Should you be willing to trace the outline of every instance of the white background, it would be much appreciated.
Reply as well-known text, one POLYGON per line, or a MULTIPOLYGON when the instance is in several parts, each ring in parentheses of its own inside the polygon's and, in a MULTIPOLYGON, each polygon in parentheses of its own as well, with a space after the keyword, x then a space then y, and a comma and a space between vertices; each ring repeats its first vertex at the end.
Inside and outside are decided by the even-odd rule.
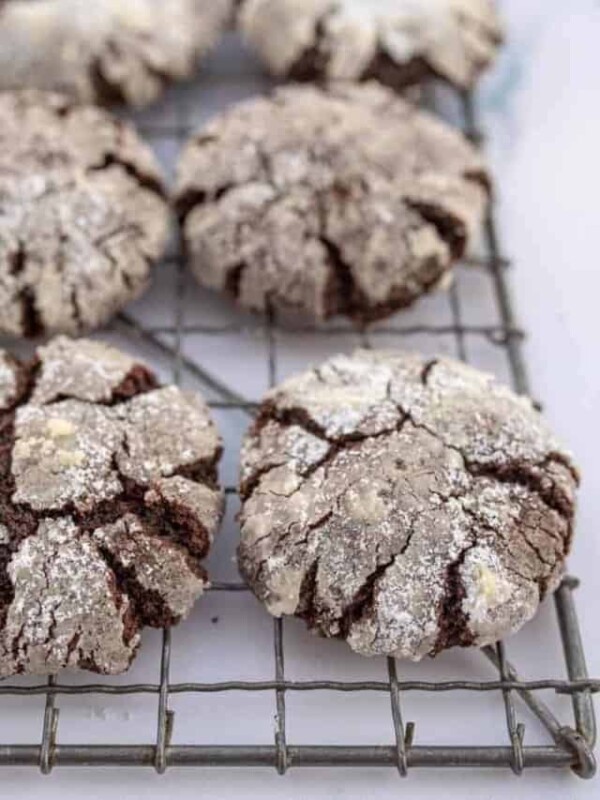
MULTIPOLYGON (((600 8, 590 0, 504 0, 510 42, 495 73, 484 82, 482 100, 498 185, 505 248, 517 261, 512 275, 522 322, 531 334, 527 349, 534 388, 554 426, 576 454, 583 473, 578 533, 569 569, 584 581, 577 598, 591 673, 600 676, 600 637, 597 626, 600 498, 597 411, 600 400, 598 276, 598 198, 600 123, 598 76, 600 72, 600 8)), ((181 798, 393 798, 405 793, 412 798, 551 798, 600 797, 600 779, 586 784, 565 773, 529 772, 517 780, 508 772, 413 772, 402 784, 394 770, 294 770, 284 779, 269 770, 172 770, 160 778, 150 770, 56 770, 48 779, 29 769, 2 770, 0 788, 6 796, 78 798, 160 798, 174 794, 181 798)), ((268 679, 272 677, 271 622, 251 598, 208 596, 191 619, 175 632, 171 680, 268 679)), ((288 743, 390 743, 392 739, 388 697, 366 693, 342 699, 321 695, 288 696, 288 743)), ((238 694, 189 700, 173 697, 170 705, 176 712, 174 743, 272 743, 274 703, 271 695, 242 697, 238 694)), ((505 743, 500 698, 407 696, 403 701, 405 719, 417 720, 416 743, 505 743)), ((118 700, 98 696, 60 699, 59 742, 154 741, 156 701, 152 696, 118 700)), ((341 644, 314 640, 293 622, 285 627, 287 677, 385 678, 385 664, 349 656, 341 644)), ((264 341, 250 335, 218 340, 187 337, 185 351, 253 399, 265 390, 264 341)), ((533 623, 509 642, 509 654, 527 677, 562 677, 551 602, 533 623)), ((234 58, 231 41, 213 61, 199 120, 260 84, 249 62, 234 58)), ((477 654, 460 651, 420 665, 399 665, 401 678, 494 678, 494 674, 477 654)), ((0 703, 0 742, 39 741, 41 700, 3 699, 0 703)), ((357 337, 350 333, 333 343, 279 335, 280 377, 336 350, 352 348, 357 337)), ((466 320, 475 324, 489 320, 483 278, 462 270, 459 277, 466 320)), ((172 284, 166 270, 154 289, 135 309, 139 319, 172 321, 172 284)), ((189 287, 186 321, 236 319, 228 307, 189 287)), ((130 679, 156 681, 160 636, 150 631, 130 679)), ((228 444, 223 477, 230 484, 235 478, 235 444, 246 423, 242 415, 219 416, 228 444)), ((235 533, 233 510, 212 562, 217 578, 232 578, 231 543, 235 533)), ((445 320, 448 299, 437 296, 399 318, 398 323, 445 320)), ((496 354, 469 340, 469 354, 474 362, 503 372, 496 354)), ((534 720, 518 710, 527 727, 526 743, 546 742, 534 720)), ((408 341, 407 346, 452 352, 451 341, 408 341)), ((166 163, 172 160, 177 144, 167 136, 158 141, 158 152, 166 163)), ((568 704, 551 696, 545 698, 562 718, 568 716, 568 704)), ((144 352, 168 378, 168 364, 144 352)), ((68 676, 65 680, 81 683, 90 677, 68 676)))

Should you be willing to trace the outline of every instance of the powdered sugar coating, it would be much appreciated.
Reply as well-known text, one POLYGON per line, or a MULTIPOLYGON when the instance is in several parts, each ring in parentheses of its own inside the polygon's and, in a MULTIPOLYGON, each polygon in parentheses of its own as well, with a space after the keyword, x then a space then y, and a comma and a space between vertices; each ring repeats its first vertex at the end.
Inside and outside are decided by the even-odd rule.
POLYGON ((174 475, 179 471, 195 468, 198 463, 211 462, 219 446, 219 439, 205 403, 198 395, 183 392, 171 385, 134 398, 116 409, 117 418, 122 421, 125 436, 123 445, 116 456, 118 468, 122 475, 139 483, 147 484, 160 478, 174 475))
POLYGON ((502 28, 492 0, 243 0, 239 16, 242 33, 273 73, 303 79, 356 80, 375 78, 397 88, 432 74, 440 77, 461 88, 471 88, 483 70, 492 63, 502 39, 502 28))
POLYGON ((190 76, 199 61, 216 43, 232 11, 233 0, 95 0, 91 3, 86 0, 5 0, 0 9, 0 89, 31 88, 63 91, 85 102, 104 103, 125 102, 137 107, 152 102, 161 94, 168 83, 190 76))
POLYGON ((176 193, 192 268, 201 284, 233 295, 241 305, 255 311, 295 309, 318 320, 340 313, 365 321, 387 316, 437 286, 469 245, 488 200, 488 177, 482 158, 460 133, 375 84, 359 86, 336 86, 326 90, 296 85, 280 89, 271 96, 240 103, 211 122, 190 141, 180 160, 176 193))
POLYGON ((137 361, 102 343, 60 339, 38 349, 37 358, 29 367, 15 362, 17 395, 0 406, 0 675, 19 673, 52 673, 66 666, 117 674, 127 668, 135 653, 142 625, 171 625, 187 614, 207 583, 201 560, 206 556, 222 516, 223 498, 215 478, 222 445, 203 400, 172 387, 158 388, 151 372, 137 361))
POLYGON ((66 400, 47 406, 24 405, 17 409, 15 424, 15 441, 12 454, 12 472, 15 482, 13 502, 26 504, 38 511, 59 510, 70 504, 82 509, 99 501, 113 498, 122 491, 122 484, 114 464, 115 453, 120 449, 124 432, 114 421, 114 410, 83 403, 77 400, 66 400))
POLYGON ((147 287, 150 268, 163 251, 168 231, 169 214, 162 193, 160 174, 152 153, 129 126, 95 107, 79 106, 60 95, 32 92, 6 92, 0 95, 0 189, 3 199, 0 221, 0 329, 14 335, 35 335, 46 332, 75 333, 100 326, 147 287))
POLYGON ((77 340, 60 335, 39 348, 40 369, 31 399, 31 403, 45 405, 67 395, 73 398, 90 402, 108 402, 119 385, 123 384, 136 365, 135 359, 111 346, 99 341, 81 339, 77 340))
POLYGON ((8 407, 16 397, 18 386, 18 372, 17 367, 14 361, 7 353, 0 351, 0 408, 8 407))
POLYGON ((557 586, 571 541, 577 481, 577 470, 530 401, 514 394, 490 376, 445 358, 427 361, 415 355, 360 350, 352 356, 339 356, 311 371, 289 379, 267 395, 257 422, 245 440, 242 458, 242 537, 239 553, 240 568, 255 593, 274 615, 296 614, 325 636, 345 638, 353 650, 366 655, 388 654, 413 659, 456 645, 484 646, 516 630, 534 614, 542 597, 557 586))
POLYGON ((122 672, 127 668, 139 643, 139 634, 127 631, 127 618, 131 611, 129 599, 119 592, 112 573, 89 535, 81 533, 70 518, 41 520, 35 535, 24 540, 9 563, 8 572, 16 596, 7 611, 6 621, 0 635, 0 677, 21 672, 39 674, 53 673, 64 667, 87 667, 101 673, 122 672))

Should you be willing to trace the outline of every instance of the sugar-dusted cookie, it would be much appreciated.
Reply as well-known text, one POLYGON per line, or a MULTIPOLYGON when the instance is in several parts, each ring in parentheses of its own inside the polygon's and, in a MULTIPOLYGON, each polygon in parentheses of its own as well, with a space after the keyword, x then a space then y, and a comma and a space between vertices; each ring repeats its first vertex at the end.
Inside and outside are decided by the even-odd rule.
POLYGON ((345 639, 353 650, 364 655, 392 655, 416 660, 454 646, 484 646, 518 629, 534 615, 542 598, 557 587, 571 542, 578 475, 573 463, 528 399, 517 396, 485 374, 452 359, 427 360, 412 354, 360 351, 351 356, 340 356, 288 380, 268 394, 243 446, 240 568, 253 591, 274 616, 297 615, 323 636, 345 639))
POLYGON ((0 93, 0 331, 21 337, 55 332, 76 333, 100 326, 147 287, 152 265, 163 252, 168 230, 169 214, 157 165, 152 153, 131 127, 99 108, 75 104, 63 95, 33 91, 0 93))
POLYGON ((25 365, 0 352, 0 676, 23 673, 52 674, 67 666, 112 675, 128 668, 137 650, 142 626, 169 626, 186 616, 208 581, 202 564, 220 522, 223 504, 216 473, 222 443, 202 399, 171 386, 160 388, 151 372, 134 359, 102 343, 61 337, 38 349, 36 360, 25 365))
POLYGON ((104 104, 121 103, 140 106, 155 100, 170 82, 190 77, 199 61, 216 43, 230 17, 233 5, 231 0, 34 0, 5 0, 0 5, 0 89, 34 88, 64 92, 82 101, 104 104))
POLYGON ((297 85, 280 89, 271 96, 245 101, 213 120, 190 141, 179 163, 177 200, 192 269, 202 285, 231 294, 241 306, 256 311, 293 309, 317 320, 343 313, 360 323, 384 317, 408 305, 440 283, 468 245, 479 224, 488 199, 489 184, 486 169, 479 153, 458 131, 375 84, 339 86, 327 90, 297 85))
POLYGON ((493 62, 502 40, 502 28, 493 0, 242 0, 239 16, 240 28, 247 41, 274 74, 296 80, 356 80, 375 79, 397 90, 430 76, 439 77, 462 89, 473 87, 483 70, 493 62))

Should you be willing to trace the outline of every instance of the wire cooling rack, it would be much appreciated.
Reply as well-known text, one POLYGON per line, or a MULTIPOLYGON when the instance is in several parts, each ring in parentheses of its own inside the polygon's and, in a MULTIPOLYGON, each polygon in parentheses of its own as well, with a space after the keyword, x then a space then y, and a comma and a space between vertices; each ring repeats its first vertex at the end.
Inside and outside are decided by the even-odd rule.
MULTIPOLYGON (((263 624, 271 625, 270 675, 257 680, 245 673, 256 649, 264 649, 265 638, 256 643, 240 621, 235 632, 235 662, 216 648, 206 648, 196 663, 192 657, 192 680, 176 681, 172 674, 176 631, 163 630, 153 667, 158 680, 135 681, 137 665, 120 682, 109 678, 90 683, 51 678, 44 683, 16 680, 0 683, 0 719, 5 716, 4 704, 15 698, 45 698, 40 740, 0 745, 0 766, 33 766, 48 774, 56 766, 145 766, 161 773, 174 766, 273 767, 281 774, 297 766, 344 766, 396 767, 403 776, 415 767, 505 767, 517 774, 530 767, 570 768, 583 779, 594 776, 595 720, 592 695, 600 690, 600 681, 589 679, 573 596, 578 580, 566 576, 554 597, 555 613, 545 621, 559 631, 565 666, 551 661, 552 673, 566 676, 525 681, 508 659, 504 642, 470 655, 495 671, 496 678, 467 680, 448 678, 446 654, 435 660, 433 679, 426 679, 432 662, 412 670, 417 679, 400 679, 407 668, 389 657, 377 679, 348 680, 359 656, 344 652, 342 678, 291 679, 286 671, 285 630, 297 623, 261 617, 263 624), (326 743, 314 743, 326 712, 313 714, 311 743, 297 745, 290 734, 290 700, 326 694, 349 704, 356 695, 388 698, 387 725, 369 741, 346 745, 332 736, 326 743), (504 722, 496 743, 421 744, 426 726, 418 721, 427 697, 437 696, 427 712, 437 722, 445 715, 441 696, 459 692, 476 697, 480 706, 492 696, 501 699, 504 722), (202 744, 175 743, 175 702, 233 694, 237 698, 260 695, 269 699, 271 711, 264 710, 274 724, 270 743, 258 743, 244 732, 241 699, 217 714, 214 730, 202 744), (154 703, 145 733, 126 743, 113 741, 111 723, 105 741, 85 744, 93 727, 91 720, 79 726, 75 741, 63 741, 63 725, 59 730, 59 709, 72 695, 79 704, 92 697, 120 700, 121 719, 129 719, 128 707, 141 695, 154 703), (519 698, 542 726, 550 744, 529 744, 519 698), (539 696, 544 691, 570 699, 574 721, 567 722, 539 696), (222 743, 223 720, 228 714, 243 743, 222 743), (197 681, 208 664, 218 664, 221 680, 197 681), (416 721, 405 721, 407 700, 416 697, 410 713, 416 721), (227 671, 234 662, 241 677, 230 681, 227 671)), ((355 344, 404 347, 429 340, 437 351, 442 345, 461 358, 481 365, 482 348, 494 351, 496 370, 522 394, 530 391, 522 349, 523 334, 516 321, 506 276, 510 264, 501 251, 493 209, 484 225, 478 251, 457 268, 458 278, 445 297, 424 299, 416 308, 359 333, 341 321, 318 328, 284 325, 234 312, 220 299, 202 291, 189 282, 180 248, 175 242, 159 276, 157 288, 102 333, 130 349, 140 349, 166 379, 203 389, 226 432, 228 415, 251 417, 263 388, 277 382, 285 373, 355 344), (261 373, 266 385, 259 388, 255 373, 261 373)), ((234 69, 226 51, 196 84, 173 91, 161 107, 135 118, 141 130, 154 146, 170 172, 182 143, 204 117, 228 102, 266 86, 249 61, 234 69)), ((254 602, 240 578, 222 579, 211 569, 215 579, 210 592, 212 621, 216 626, 226 596, 254 602)), ((451 97, 452 117, 474 142, 483 143, 474 99, 470 94, 451 97)), ((221 547, 220 564, 230 564, 234 552, 236 491, 233 478, 226 490, 232 536, 221 547)), ((226 434, 226 451, 237 452, 239 445, 226 434)), ((188 642, 200 637, 200 629, 188 627, 188 642)), ((351 713, 352 727, 360 727, 361 718, 351 713)), ((198 714, 209 727, 206 705, 198 714)), ((197 604, 201 615, 209 597, 197 604)), ((324 650, 332 644, 322 641, 315 646, 324 650)), ((147 664, 153 655, 142 651, 147 664)))

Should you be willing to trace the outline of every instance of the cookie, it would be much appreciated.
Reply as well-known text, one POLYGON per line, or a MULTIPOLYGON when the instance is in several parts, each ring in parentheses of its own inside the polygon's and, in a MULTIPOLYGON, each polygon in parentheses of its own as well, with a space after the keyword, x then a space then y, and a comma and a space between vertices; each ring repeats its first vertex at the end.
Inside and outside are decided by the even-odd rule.
POLYGON ((147 287, 151 267, 163 251, 168 233, 169 215, 156 160, 131 127, 95 107, 78 105, 61 95, 30 91, 0 93, 0 331, 22 337, 56 332, 77 333, 100 326, 147 287))
POLYGON ((199 59, 207 53, 217 41, 232 11, 232 0, 95 0, 91 2, 84 0, 6 0, 0 6, 0 89, 34 88, 64 92, 82 101, 104 104, 119 103, 141 106, 154 101, 169 83, 192 75, 199 59))
POLYGON ((461 363, 445 359, 427 360, 412 354, 358 350, 353 356, 336 356, 318 368, 292 378, 268 394, 242 448, 240 569, 255 594, 274 616, 297 615, 322 636, 344 639, 355 652, 368 656, 391 655, 416 660, 454 646, 484 646, 520 628, 534 614, 542 598, 557 587, 571 543, 578 472, 528 398, 519 397, 487 375, 461 363))
POLYGON ((128 668, 137 650, 142 626, 170 626, 186 616, 208 581, 202 564, 221 519, 223 502, 216 471, 222 447, 204 401, 172 386, 159 387, 155 377, 144 365, 104 343, 60 337, 39 348, 34 362, 22 364, 0 351, 0 676, 15 674, 51 674, 68 667, 115 675, 128 668))
POLYGON ((244 102, 212 121, 187 145, 178 167, 177 202, 192 268, 202 285, 233 295, 241 306, 255 311, 294 310, 319 320, 341 313, 362 323, 386 317, 438 285, 455 261, 462 256, 480 221, 488 198, 488 177, 482 158, 460 133, 375 84, 320 89, 298 85, 280 89, 271 96, 244 102))
POLYGON ((375 79, 397 90, 434 75, 461 89, 472 88, 480 75, 494 60, 502 39, 502 28, 492 0, 242 0, 239 16, 240 28, 247 42, 258 54, 273 74, 296 80, 338 80, 357 81, 375 79))

